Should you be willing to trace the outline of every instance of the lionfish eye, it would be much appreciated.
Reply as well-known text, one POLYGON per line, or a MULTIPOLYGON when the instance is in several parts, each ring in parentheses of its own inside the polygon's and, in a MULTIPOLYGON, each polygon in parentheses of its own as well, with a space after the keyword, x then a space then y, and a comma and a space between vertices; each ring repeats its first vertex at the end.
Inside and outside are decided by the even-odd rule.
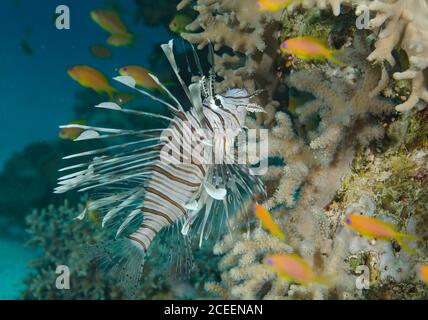
POLYGON ((222 105, 222 103, 220 99, 215 99, 214 101, 216 106, 221 107, 222 105))

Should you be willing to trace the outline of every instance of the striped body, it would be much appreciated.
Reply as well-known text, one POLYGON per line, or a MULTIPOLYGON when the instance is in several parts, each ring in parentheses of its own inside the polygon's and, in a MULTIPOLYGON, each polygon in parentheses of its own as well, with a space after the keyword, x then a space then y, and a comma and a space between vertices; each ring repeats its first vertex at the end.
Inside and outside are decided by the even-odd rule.
MULTIPOLYGON (((173 40, 161 46, 187 98, 186 104, 191 106, 185 110, 180 102, 156 76, 148 74, 167 100, 157 97, 143 88, 137 87, 138 81, 127 74, 114 79, 166 107, 171 115, 167 116, 124 107, 112 102, 100 103, 96 108, 120 112, 127 115, 149 117, 165 122, 163 128, 135 130, 106 128, 74 124, 59 127, 63 129, 78 129, 84 131, 74 140, 117 139, 111 145, 65 157, 64 159, 83 159, 78 163, 64 168, 59 171, 74 171, 60 178, 55 193, 63 193, 76 188, 78 192, 96 191, 88 206, 77 218, 82 219, 90 212, 96 211, 102 214, 102 226, 116 230, 116 239, 95 248, 93 258, 116 270, 118 282, 126 289, 135 288, 142 274, 145 254, 156 236, 170 226, 182 228, 171 241, 176 249, 171 253, 178 257, 179 265, 190 260, 190 240, 198 233, 199 245, 212 234, 215 227, 221 232, 229 218, 229 211, 238 212, 243 210, 246 199, 255 193, 264 195, 264 188, 260 178, 252 175, 247 165, 230 161, 236 161, 236 138, 242 130, 248 112, 264 112, 263 108, 249 101, 252 96, 244 89, 230 89, 223 95, 214 93, 214 67, 210 71, 209 77, 203 76, 198 82, 186 85, 180 75, 173 52, 173 40)), ((201 75, 203 74, 200 63, 194 51, 195 62, 201 75)), ((211 51, 209 59, 212 66, 214 59, 211 51)))
POLYGON ((219 109, 214 111, 204 105, 202 123, 198 119, 196 111, 192 109, 178 117, 176 116, 167 130, 170 138, 168 145, 172 150, 180 150, 179 155, 186 157, 193 156, 190 163, 183 163, 187 158, 174 158, 177 163, 168 163, 162 159, 156 160, 150 168, 152 175, 146 189, 146 193, 140 209, 144 217, 143 222, 136 232, 132 233, 129 238, 141 251, 145 253, 156 235, 164 228, 177 223, 181 220, 188 218, 186 206, 195 195, 200 192, 210 164, 210 159, 204 158, 204 154, 196 155, 191 152, 195 150, 199 141, 204 140, 213 141, 214 145, 213 149, 214 157, 222 156, 233 149, 233 142, 242 128, 246 116, 245 112, 238 113, 219 109), (207 129, 203 131, 198 131, 201 127, 204 123, 207 129), (188 146, 191 150, 183 150, 183 146, 188 146))

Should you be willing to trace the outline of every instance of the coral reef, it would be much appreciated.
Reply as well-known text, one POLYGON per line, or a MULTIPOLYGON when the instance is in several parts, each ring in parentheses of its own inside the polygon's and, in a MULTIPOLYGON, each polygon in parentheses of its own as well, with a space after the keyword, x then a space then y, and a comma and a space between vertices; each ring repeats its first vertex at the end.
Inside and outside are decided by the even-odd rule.
MULTIPOLYGON (((394 242, 379 241, 372 243, 343 227, 342 220, 346 213, 352 210, 393 222, 404 232, 416 234, 426 242, 426 231, 414 229, 423 213, 404 213, 406 205, 398 206, 401 200, 392 201, 390 197, 402 197, 406 192, 403 188, 407 180, 425 179, 426 171, 423 161, 412 163, 406 177, 401 175, 406 169, 401 158, 394 163, 402 170, 394 174, 401 180, 377 181, 381 167, 365 167, 365 177, 370 179, 365 187, 348 183, 350 178, 360 174, 358 164, 372 146, 385 144, 394 127, 406 119, 419 119, 420 114, 404 115, 390 125, 397 94, 388 94, 390 69, 383 63, 393 50, 382 41, 397 24, 404 28, 392 32, 400 39, 393 44, 409 55, 410 70, 416 72, 410 97, 402 104, 395 107, 399 111, 409 111, 424 94, 425 84, 418 82, 426 67, 418 58, 427 57, 423 51, 425 40, 413 27, 419 23, 425 23, 423 9, 413 17, 402 16, 393 6, 403 6, 405 2, 395 1, 387 6, 377 1, 298 1, 284 14, 258 12, 252 2, 198 0, 194 8, 200 15, 187 29, 200 32, 181 36, 203 48, 210 40, 217 52, 216 71, 222 77, 217 90, 232 86, 246 87, 252 92, 258 89, 266 89, 259 98, 267 113, 247 121, 248 128, 269 128, 269 156, 273 161, 265 178, 269 197, 265 203, 288 237, 285 244, 259 229, 237 231, 231 236, 227 236, 215 246, 215 252, 223 257, 218 267, 222 272, 222 282, 207 283, 207 289, 223 298, 268 299, 312 298, 316 299, 335 298, 345 299, 381 297, 383 292, 389 292, 391 298, 396 289, 388 291, 383 288, 404 288, 412 298, 426 298, 426 291, 415 277, 414 267, 428 248, 418 241, 418 256, 410 256, 394 242), (283 283, 261 261, 266 254, 291 252, 300 253, 320 274, 338 274, 331 288, 283 283), (342 50, 340 57, 348 66, 338 67, 326 63, 298 62, 281 56, 278 49, 281 38, 309 35, 327 40, 332 47, 342 50), (374 35, 367 31, 357 31, 354 23, 356 16, 349 10, 341 10, 341 5, 355 8, 359 15, 366 5, 378 15, 369 23, 374 35), (371 290, 356 290, 357 265, 367 265, 370 271, 371 290), (291 94, 305 95, 305 101, 294 110, 288 109, 291 94), (377 38, 374 34, 383 27, 386 31, 377 38), (312 26, 322 18, 322 28, 312 26), (370 39, 374 39, 375 51, 371 47, 370 39), (388 128, 388 137, 385 141, 385 128, 388 128), (386 205, 390 200, 395 206, 386 205), (384 15, 386 8, 390 14, 384 15)), ((379 164, 385 165, 382 170, 384 175, 391 171, 394 160, 389 154, 399 143, 390 143, 386 149, 379 151, 379 164)), ((419 131, 405 132, 396 136, 406 139, 416 135, 419 142, 422 138, 426 128, 420 120, 406 120, 419 123, 419 131)), ((425 159, 426 145, 418 143, 418 147, 404 156, 402 149, 398 156, 425 159)), ((417 206, 425 208, 427 200, 421 196, 420 184, 408 198, 417 206)), ((401 69, 405 63, 395 66, 395 79, 404 79, 407 71, 401 69)), ((404 87, 396 82, 392 90, 404 87)), ((418 1, 422 7, 426 1, 418 1)))
MULTIPOLYGON (((29 266, 34 270, 25 280, 26 288, 21 297, 27 299, 90 299, 97 300, 126 298, 124 294, 104 270, 95 263, 91 263, 87 258, 85 246, 95 243, 99 243, 107 239, 107 234, 102 228, 96 212, 90 213, 88 221, 82 222, 74 219, 84 208, 83 202, 74 208, 66 201, 62 206, 56 207, 52 205, 45 209, 39 211, 35 210, 27 218, 27 232, 30 237, 28 244, 39 255, 29 266), (56 269, 60 265, 66 265, 70 271, 70 290, 57 290, 55 284, 57 276, 56 269)), ((154 247, 155 252, 149 252, 140 289, 135 298, 140 299, 191 299, 204 296, 204 281, 217 278, 215 267, 218 261, 217 257, 211 257, 208 264, 206 259, 213 255, 205 248, 201 249, 195 253, 195 266, 191 279, 182 279, 170 276, 175 271, 170 261, 171 252, 169 247, 158 241, 154 247), (211 277, 206 278, 206 272, 210 273, 211 277)))
POLYGON ((288 237, 285 243, 269 235, 258 227, 248 235, 244 230, 240 235, 241 238, 233 240, 229 235, 216 245, 214 252, 223 256, 218 268, 223 270, 221 283, 207 283, 207 290, 223 298, 268 299, 427 299, 428 291, 425 285, 416 278, 415 268, 418 263, 425 263, 425 257, 428 252, 428 230, 426 225, 428 200, 424 187, 427 177, 428 135, 424 112, 403 115, 387 125, 387 136, 386 140, 358 149, 350 172, 344 176, 340 187, 330 203, 323 208, 313 206, 303 205, 301 198, 297 209, 284 211, 278 210, 273 212, 277 221, 286 220, 282 227, 287 230, 288 237), (280 280, 261 262, 265 254, 286 253, 297 248, 298 252, 312 262, 315 269, 324 274, 336 274, 335 283, 330 289, 317 286, 305 287, 280 280), (344 227, 342 223, 344 216, 351 212, 359 212, 396 224, 404 232, 417 235, 421 240, 410 245, 417 250, 418 255, 411 255, 405 251, 395 242, 379 241, 369 241, 344 227), (370 288, 361 290, 356 289, 356 282, 360 274, 357 267, 367 266, 370 288), (289 229, 291 225, 310 229, 316 239, 303 238, 293 239, 296 235, 289 229), (308 219, 302 221, 294 220, 292 216, 300 213, 300 205, 311 212, 315 225, 308 219), (321 244, 314 248, 314 243, 321 244))
MULTIPOLYGON (((184 0, 178 4, 178 10, 195 10, 197 16, 182 37, 203 49, 211 41, 215 50, 216 91, 232 87, 246 88, 249 92, 264 91, 256 97, 267 113, 247 120, 247 127, 269 129, 269 171, 264 177, 268 196, 264 203, 286 235, 286 241, 280 241, 252 222, 248 228, 241 227, 246 216, 237 216, 231 222, 233 231, 216 243, 212 253, 209 245, 195 252, 195 269, 189 281, 167 278, 164 271, 170 268, 171 248, 160 242, 154 243, 145 265, 143 281, 136 299, 191 298, 204 297, 203 288, 211 295, 231 299, 428 299, 428 291, 415 275, 415 267, 428 254, 427 197, 426 193, 428 144, 427 109, 417 112, 417 103, 427 101, 428 61, 428 12, 426 0, 312 0, 296 1, 285 12, 258 12, 255 0, 198 0, 192 8, 192 1, 184 0), (418 255, 410 255, 394 241, 370 241, 345 228, 342 222, 345 214, 356 212, 394 223, 403 232, 417 235, 421 240, 411 244, 418 255), (330 288, 317 285, 304 286, 283 281, 262 262, 266 255, 298 252, 318 274, 336 275, 330 288), (278 49, 281 40, 297 36, 311 36, 327 41, 331 49, 340 49, 339 58, 346 63, 346 67, 332 65, 327 62, 302 61, 282 54, 278 49), (355 19, 367 9, 374 14, 366 31, 356 30, 355 19), (360 266, 369 268, 370 289, 356 289, 360 266), (290 101, 293 96, 302 97, 302 102, 293 109, 290 101), (395 111, 408 112, 397 115, 395 111)), ((72 220, 83 208, 66 203, 62 206, 35 211, 27 218, 30 243, 42 253, 33 263, 34 273, 26 282, 28 287, 22 297, 30 299, 113 299, 122 298, 123 294, 105 273, 80 257, 79 245, 102 240, 106 237, 95 218, 82 224, 72 220), (62 291, 54 288, 57 264, 66 264, 72 271, 71 290, 62 291), (61 247, 55 239, 65 239, 61 247)), ((73 148, 66 143, 27 150, 13 159, 0 179, 11 190, 0 193, 0 211, 24 214, 24 208, 41 207, 56 200, 46 196, 56 179, 51 167, 58 167, 58 160, 64 148, 73 148), (18 207, 6 207, 9 197, 15 196, 19 186, 25 186, 18 207), (45 185, 31 185, 36 181, 45 181, 45 185)), ((176 3, 169 1, 154 4, 144 0, 137 0, 143 11, 138 13, 150 25, 167 25, 176 13, 176 3)), ((106 120, 102 115, 98 118, 86 107, 96 97, 82 94, 76 112, 100 126, 106 120)), ((133 128, 136 119, 117 117, 112 120, 117 127, 133 128)), ((153 60, 160 64, 155 53, 153 60)))
POLYGON ((276 53, 276 40, 274 36, 281 14, 264 15, 257 10, 255 0, 246 1, 245 6, 240 0, 219 1, 203 0, 197 2, 194 8, 199 14, 193 23, 187 26, 187 30, 195 32, 182 34, 183 38, 198 45, 200 50, 210 42, 214 45, 215 50, 226 49, 232 49, 236 55, 232 55, 226 52, 216 56, 215 62, 217 74, 225 79, 218 84, 217 90, 222 90, 228 87, 244 87, 253 92, 255 88, 255 80, 267 89, 275 87, 274 65, 276 53))
POLYGON ((99 232, 94 232, 98 229, 93 221, 90 225, 73 220, 77 215, 78 210, 83 210, 83 204, 74 209, 66 201, 63 206, 56 208, 52 205, 41 211, 36 210, 31 214, 27 216, 27 232, 30 237, 28 244, 34 249, 40 251, 40 256, 29 265, 35 270, 25 281, 27 286, 22 296, 25 299, 99 299, 120 298, 122 295, 102 272, 97 271, 93 265, 82 259, 82 241, 90 242, 96 239, 103 239, 103 235, 99 232), (59 290, 54 286, 57 276, 56 271, 57 265, 67 265, 70 271, 70 290, 59 290), (58 239, 64 239, 60 245, 58 239))
MULTIPOLYGON (((375 45, 376 49, 366 58, 370 61, 381 63, 387 61, 391 66, 395 66, 395 60, 392 55, 394 48, 399 47, 406 52, 409 63, 409 68, 400 72, 394 72, 393 77, 397 80, 411 80, 412 84, 412 91, 406 102, 396 106, 397 111, 405 112, 411 109, 418 103, 420 99, 428 103, 428 78, 427 74, 428 70, 428 36, 425 31, 428 27, 428 2, 424 0, 398 0, 393 3, 377 0, 370 3, 368 7, 371 10, 376 11, 376 17, 370 21, 371 28, 377 30, 383 28, 375 45)), ((380 84, 380 86, 387 81, 383 80, 380 84)))
POLYGON ((296 1, 289 7, 290 11, 295 10, 301 3, 304 8, 313 8, 326 9, 328 4, 336 17, 340 14, 342 4, 355 7, 357 17, 368 10, 376 13, 375 17, 371 19, 368 26, 377 36, 375 44, 375 50, 368 55, 367 59, 382 66, 382 77, 378 85, 372 89, 371 95, 374 96, 387 87, 389 82, 389 77, 385 61, 392 69, 397 63, 392 51, 400 47, 406 54, 409 66, 407 70, 400 70, 393 73, 394 80, 411 80, 411 92, 404 102, 396 106, 396 111, 405 112, 411 110, 421 100, 428 102, 428 93, 427 89, 428 81, 428 36, 425 31, 428 26, 428 2, 424 0, 375 0, 371 1, 363 0, 333 0, 327 1, 307 0, 305 1, 296 1))

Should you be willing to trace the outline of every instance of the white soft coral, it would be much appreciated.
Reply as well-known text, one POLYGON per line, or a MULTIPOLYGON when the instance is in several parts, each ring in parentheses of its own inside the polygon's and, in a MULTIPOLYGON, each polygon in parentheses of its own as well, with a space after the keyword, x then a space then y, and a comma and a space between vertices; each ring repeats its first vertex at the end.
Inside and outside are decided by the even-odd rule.
POLYGON ((403 72, 398 72, 393 75, 394 79, 399 80, 407 79, 412 81, 412 92, 407 101, 400 105, 396 106, 397 111, 403 112, 411 110, 421 99, 428 103, 428 95, 427 86, 428 80, 427 76, 428 60, 428 5, 426 0, 411 0, 383 1, 375 0, 369 4, 369 10, 378 12, 375 18, 370 21, 370 28, 377 29, 383 28, 376 43, 376 49, 369 55, 368 60, 381 63, 385 60, 394 66, 395 62, 391 53, 393 49, 399 46, 407 53, 409 60, 409 69, 403 72))

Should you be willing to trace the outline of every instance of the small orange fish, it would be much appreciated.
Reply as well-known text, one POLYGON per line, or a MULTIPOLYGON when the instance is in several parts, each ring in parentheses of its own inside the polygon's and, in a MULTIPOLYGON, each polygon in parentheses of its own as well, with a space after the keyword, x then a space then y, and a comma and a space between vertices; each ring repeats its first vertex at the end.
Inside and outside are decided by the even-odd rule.
POLYGON ((137 85, 145 88, 151 90, 156 90, 160 89, 159 85, 150 77, 149 73, 151 73, 151 72, 144 68, 140 66, 130 65, 132 66, 125 66, 119 69, 119 72, 121 76, 129 76, 133 78, 136 82, 137 85))
POLYGON ((278 225, 275 223, 270 214, 264 207, 256 203, 253 207, 253 210, 258 219, 262 222, 263 227, 268 230, 271 234, 275 236, 281 240, 285 240, 285 237, 283 233, 280 229, 278 225))
POLYGON ((299 256, 295 254, 283 254, 281 255, 273 255, 266 257, 265 263, 275 271, 276 271, 279 277, 284 280, 289 282, 293 281, 305 285, 315 283, 328 286, 331 282, 332 279, 328 277, 320 276, 316 274, 304 259, 299 256))
POLYGON ((123 22, 120 17, 115 11, 107 10, 94 10, 89 13, 94 22, 98 24, 102 29, 112 34, 130 34, 127 28, 123 22))
POLYGON ((97 70, 89 66, 83 65, 71 67, 68 71, 69 76, 76 81, 81 85, 85 87, 93 90, 100 94, 103 93, 107 93, 112 100, 113 98, 113 94, 117 92, 117 90, 111 86, 107 78, 104 74, 97 70))
POLYGON ((416 270, 419 275, 420 279, 426 284, 428 284, 428 265, 419 265, 416 270))
POLYGON ((112 58, 112 53, 109 48, 106 47, 101 45, 94 45, 90 47, 90 51, 95 57, 103 59, 107 59, 112 58))
POLYGON ((259 0, 256 5, 259 11, 278 11, 287 8, 290 4, 294 2, 298 2, 298 0, 259 0))
POLYGON ((410 247, 403 239, 419 240, 419 238, 413 235, 399 233, 394 225, 380 220, 375 218, 361 215, 353 213, 347 215, 345 221, 347 226, 352 229, 357 231, 363 236, 369 239, 390 240, 394 240, 398 242, 404 249, 410 253, 415 254, 415 250, 410 247))
POLYGON ((120 47, 121 46, 127 46, 132 44, 134 40, 134 36, 131 34, 113 34, 107 39, 107 43, 112 46, 120 47))
MULTIPOLYGON (((84 130, 80 128, 62 128, 59 133, 58 136, 60 139, 65 140, 73 140, 77 139, 84 130)), ((77 120, 70 123, 71 124, 77 124, 84 125, 87 123, 83 120, 77 120)))
POLYGON ((310 37, 297 37, 286 40, 282 43, 280 48, 284 52, 295 56, 301 59, 308 60, 324 60, 326 59, 341 66, 345 65, 345 64, 333 56, 338 50, 332 50, 327 48, 326 45, 317 39, 310 37))
POLYGON ((107 41, 108 44, 115 46, 124 46, 128 45, 132 43, 134 39, 134 34, 130 33, 118 14, 114 11, 106 10, 95 10, 91 11, 90 15, 94 22, 98 24, 101 28, 111 34, 107 41))

